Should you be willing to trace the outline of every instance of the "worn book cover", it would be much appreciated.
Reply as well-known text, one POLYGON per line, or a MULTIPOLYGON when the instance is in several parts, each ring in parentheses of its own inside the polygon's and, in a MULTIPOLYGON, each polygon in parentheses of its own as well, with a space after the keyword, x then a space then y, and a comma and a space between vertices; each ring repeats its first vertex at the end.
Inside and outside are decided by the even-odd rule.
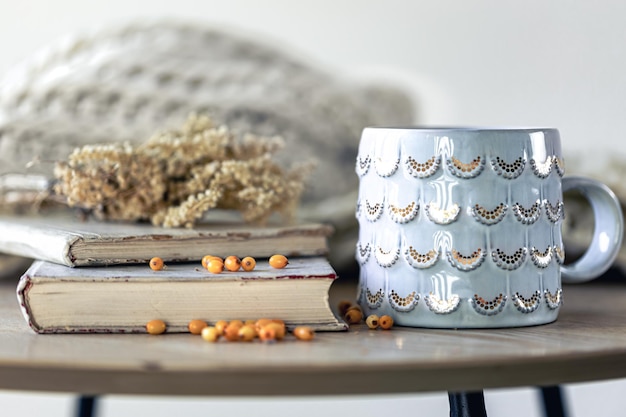
POLYGON ((327 239, 333 232, 332 226, 320 224, 270 225, 262 227, 231 221, 216 221, 200 225, 194 228, 169 228, 155 227, 148 224, 107 222, 93 220, 83 221, 68 216, 40 217, 9 216, 0 218, 0 252, 72 266, 104 265, 144 263, 156 255, 170 262, 198 261, 207 254, 224 257, 228 255, 266 257, 279 253, 289 256, 315 256, 324 255, 328 253, 327 239))
POLYGON ((346 330, 346 325, 335 317, 329 305, 328 297, 329 287, 338 276, 324 257, 290 258, 290 263, 283 269, 272 268, 266 260, 259 260, 254 270, 212 274, 197 263, 176 263, 160 271, 152 271, 147 265, 71 268, 44 261, 36 261, 21 278, 17 290, 18 300, 25 318, 32 329, 39 333, 107 333, 144 332, 147 321, 158 319, 165 321, 169 332, 186 332, 188 324, 193 318, 212 322, 219 320, 275 318, 284 320, 287 326, 308 325, 317 330, 346 330))

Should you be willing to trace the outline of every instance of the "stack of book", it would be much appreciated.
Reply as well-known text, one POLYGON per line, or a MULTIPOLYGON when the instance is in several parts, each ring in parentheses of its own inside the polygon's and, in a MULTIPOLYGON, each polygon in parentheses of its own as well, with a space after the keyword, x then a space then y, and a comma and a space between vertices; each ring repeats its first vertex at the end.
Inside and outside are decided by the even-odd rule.
POLYGON ((328 253, 327 240, 332 230, 329 226, 317 224, 259 227, 234 223, 217 222, 192 229, 166 229, 141 224, 107 223, 92 221, 83 222, 67 218, 40 218, 0 217, 0 252, 37 259, 19 281, 17 295, 25 318, 32 329, 39 333, 121 333, 144 332, 146 322, 159 318, 167 323, 169 332, 185 332, 191 319, 202 319, 209 322, 236 319, 281 318, 289 326, 308 325, 317 330, 344 330, 348 327, 332 313, 328 300, 328 291, 337 275, 324 256, 328 253), (202 267, 200 261, 206 255, 225 257, 231 255, 256 257, 258 266, 253 270, 212 274, 202 267), (289 264, 283 269, 273 269, 266 260, 276 252, 288 256, 289 264), (152 271, 147 264, 156 255, 164 260, 167 267, 160 271, 152 271))

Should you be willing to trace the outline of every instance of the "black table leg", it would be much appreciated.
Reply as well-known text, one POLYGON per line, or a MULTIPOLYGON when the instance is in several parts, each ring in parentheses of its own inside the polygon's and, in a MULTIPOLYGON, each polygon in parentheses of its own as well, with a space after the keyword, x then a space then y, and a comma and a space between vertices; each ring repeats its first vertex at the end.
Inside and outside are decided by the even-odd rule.
POLYGON ((95 412, 97 397, 95 396, 80 396, 77 401, 76 406, 76 417, 95 417, 96 413, 95 412))
POLYGON ((450 417, 486 417, 486 412, 483 391, 479 391, 477 392, 469 392, 453 393, 449 392, 448 394, 450 406, 450 417))
POLYGON ((564 400, 563 401, 564 396, 562 390, 560 386, 552 386, 548 387, 541 387, 541 393, 543 402, 544 410, 544 417, 567 417, 567 412, 564 400))

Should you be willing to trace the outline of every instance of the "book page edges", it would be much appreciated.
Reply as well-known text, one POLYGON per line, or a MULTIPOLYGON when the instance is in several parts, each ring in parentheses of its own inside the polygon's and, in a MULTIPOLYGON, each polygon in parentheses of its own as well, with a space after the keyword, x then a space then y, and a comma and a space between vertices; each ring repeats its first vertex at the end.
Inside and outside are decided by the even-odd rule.
POLYGON ((178 282, 174 281, 157 283, 137 280, 128 282, 113 281, 85 282, 34 279, 25 275, 20 282, 21 291, 20 302, 26 319, 33 330, 39 333, 145 333, 145 323, 155 318, 160 318, 168 323, 168 332, 187 332, 187 324, 191 319, 199 318, 212 322, 222 319, 229 320, 236 318, 246 319, 266 317, 282 318, 289 327, 306 324, 317 330, 346 330, 348 326, 334 316, 328 302, 328 290, 333 282, 333 278, 248 280, 178 282))
MULTIPOLYGON (((188 261, 201 259, 208 250, 220 250, 223 246, 250 256, 271 256, 270 250, 275 247, 275 253, 283 253, 287 256, 315 256, 328 254, 327 238, 335 231, 331 224, 309 223, 291 225, 271 225, 267 227, 260 227, 239 223, 220 222, 203 224, 194 229, 178 228, 169 229, 142 224, 90 221, 82 222, 67 216, 38 217, 0 216, 0 252, 53 262, 69 266, 104 265, 147 262, 158 251, 167 252, 160 255, 167 261, 188 261)), ((220 252, 211 254, 221 256, 220 252)), ((233 254, 224 252, 224 256, 233 254)))
POLYGON ((69 250, 73 265, 80 266, 144 263, 157 254, 167 262, 177 262, 200 261, 204 255, 210 254, 216 256, 224 257, 234 254, 240 256, 268 257, 279 252, 289 257, 298 256, 321 256, 329 254, 325 237, 315 236, 296 238, 253 237, 247 240, 239 240, 226 237, 209 240, 202 238, 193 238, 182 240, 163 240, 148 236, 129 239, 123 241, 110 239, 86 241, 81 239, 73 241, 69 250))

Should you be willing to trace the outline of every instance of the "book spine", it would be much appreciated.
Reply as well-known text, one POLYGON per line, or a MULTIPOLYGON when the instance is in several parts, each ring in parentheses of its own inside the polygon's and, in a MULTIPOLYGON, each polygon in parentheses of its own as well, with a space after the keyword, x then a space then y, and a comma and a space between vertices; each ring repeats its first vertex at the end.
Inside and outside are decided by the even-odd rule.
POLYGON ((18 283, 17 290, 17 297, 21 312, 29 326, 32 330, 38 333, 42 333, 42 329, 37 324, 33 317, 28 297, 28 293, 33 284, 28 272, 26 272, 20 279, 18 283))
POLYGON ((44 229, 16 224, 16 225, 4 224, 4 233, 0 240, 0 252, 36 259, 44 260, 68 266, 75 266, 75 260, 71 254, 70 249, 73 244, 81 239, 81 236, 66 233, 51 229, 44 229))

